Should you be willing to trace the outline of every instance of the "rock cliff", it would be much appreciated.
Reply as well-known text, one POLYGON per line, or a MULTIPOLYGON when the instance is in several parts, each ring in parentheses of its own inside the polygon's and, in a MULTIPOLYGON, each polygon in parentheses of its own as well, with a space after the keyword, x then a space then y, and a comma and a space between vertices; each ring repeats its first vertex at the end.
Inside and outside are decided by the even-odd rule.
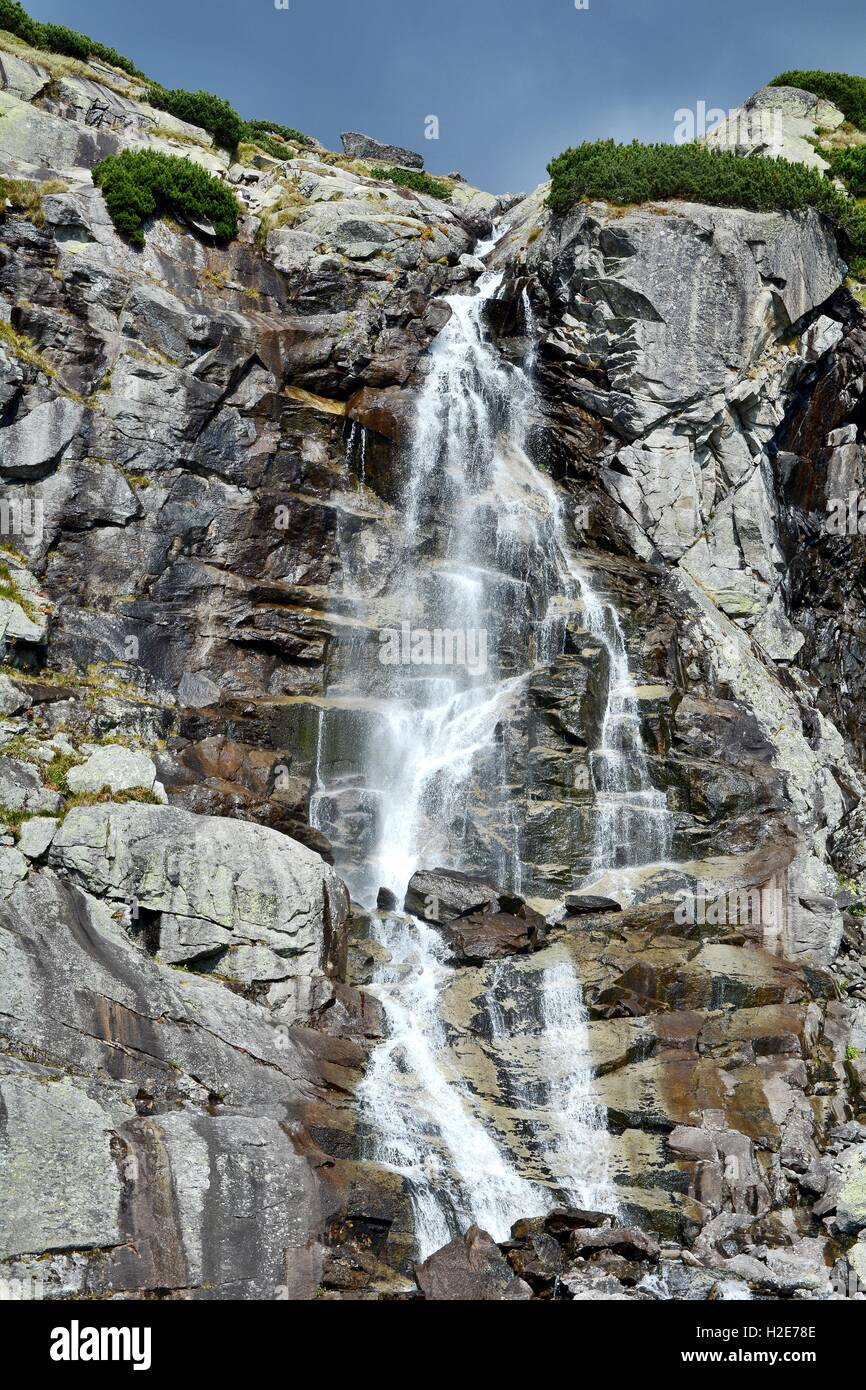
MULTIPOLYGON (((231 159, 204 132, 145 104, 140 82, 102 64, 73 64, 0 39, 0 425, 0 653, 0 937, 0 1167, 0 1263, 15 1278, 40 1272, 48 1294, 234 1298, 708 1298, 725 1285, 764 1297, 856 1297, 866 1278, 866 860, 862 536, 827 529, 833 499, 862 492, 866 325, 830 224, 817 213, 756 213, 677 201, 625 209, 590 202, 554 215, 541 188, 526 198, 491 196, 452 177, 446 201, 378 177, 359 136, 338 156, 316 145, 231 159), (571 616, 562 652, 533 672, 524 702, 501 719, 500 740, 523 770, 506 808, 482 775, 471 788, 465 869, 483 883, 439 916, 456 964, 443 1004, 449 1055, 530 1176, 539 1164, 520 1101, 504 1082, 517 1065, 535 1085, 538 1059, 517 1024, 533 972, 568 961, 582 983, 597 1096, 606 1117, 617 1212, 560 1211, 518 1223, 505 1243, 473 1228, 415 1268, 411 1195, 397 1173, 370 1160, 356 1093, 385 1024, 371 984, 381 912, 353 905, 333 862, 364 843, 371 812, 348 771, 351 747, 369 736, 376 710, 345 685, 345 652, 376 645, 395 551, 413 416, 431 344, 450 316, 442 296, 468 290, 485 267, 473 254, 506 212, 508 228, 491 255, 503 288, 487 307, 486 331, 506 362, 532 360, 535 385, 527 450, 559 490, 580 560, 621 618, 647 762, 673 816, 671 860, 599 879, 586 904, 565 901, 592 870, 593 785, 581 774, 600 738, 605 660, 590 630, 571 616), (171 218, 151 221, 141 252, 118 236, 90 170, 118 149, 147 147, 193 159, 235 189, 244 211, 239 238, 226 246, 171 218), (523 886, 509 896, 494 879, 498 845, 519 825, 523 886), (490 1030, 482 1001, 503 968, 514 999, 513 1027, 490 1030), (310 799, 322 784, 338 790, 314 818, 310 799), (682 913, 688 895, 709 899, 710 912, 682 913)), ((445 511, 419 518, 419 542, 434 557, 451 520, 445 511)), ((784 100, 806 126, 817 105, 796 93, 784 100)), ((411 913, 435 890, 421 880, 411 913)))

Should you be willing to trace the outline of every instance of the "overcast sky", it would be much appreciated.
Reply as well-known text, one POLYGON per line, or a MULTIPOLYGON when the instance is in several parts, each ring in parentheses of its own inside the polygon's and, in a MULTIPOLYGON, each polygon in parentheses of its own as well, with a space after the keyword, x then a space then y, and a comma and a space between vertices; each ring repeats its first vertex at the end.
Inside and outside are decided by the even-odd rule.
POLYGON ((208 89, 230 100, 245 117, 266 117, 305 130, 338 149, 341 130, 361 130, 420 151, 433 173, 455 170, 491 191, 528 190, 544 177, 547 160, 570 144, 607 135, 619 139, 672 140, 675 111, 705 101, 710 107, 731 108, 785 67, 811 67, 866 72, 866 8, 863 0, 591 0, 588 10, 577 10, 575 0, 289 0, 289 9, 277 11, 273 0, 24 0, 25 7, 38 18, 67 24, 117 48, 164 85, 208 89), (425 118, 438 117, 439 141, 425 139, 425 118))

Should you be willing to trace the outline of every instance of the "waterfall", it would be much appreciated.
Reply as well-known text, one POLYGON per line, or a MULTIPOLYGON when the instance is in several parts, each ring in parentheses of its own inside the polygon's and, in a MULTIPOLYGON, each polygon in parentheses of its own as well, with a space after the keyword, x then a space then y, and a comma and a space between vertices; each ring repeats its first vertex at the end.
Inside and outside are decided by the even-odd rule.
MULTIPOLYGON (((311 819, 335 844, 337 863, 356 900, 371 908, 382 885, 402 901, 411 874, 419 865, 482 868, 514 892, 521 886, 521 826, 509 790, 522 771, 512 765, 503 731, 526 696, 531 676, 557 659, 572 615, 605 652, 609 677, 600 744, 590 760, 597 801, 592 859, 593 876, 608 867, 666 857, 670 839, 665 799, 650 779, 621 625, 613 608, 598 597, 570 549, 563 495, 528 457, 526 441, 534 404, 530 349, 523 368, 506 362, 485 337, 484 304, 498 293, 502 276, 487 272, 472 295, 448 296, 451 318, 432 346, 418 403, 395 553, 383 589, 369 599, 366 620, 371 641, 349 643, 335 665, 332 690, 354 702, 352 757, 331 712, 322 715, 311 819)), ((440 931, 394 912, 372 919, 379 958, 372 988, 382 1001, 388 1035, 373 1053, 358 1095, 367 1155, 404 1176, 414 1207, 418 1254, 424 1257, 473 1221, 503 1240, 515 1218, 543 1213, 559 1200, 614 1211, 617 1200, 608 1176, 606 1116, 595 1098, 584 1003, 568 954, 555 949, 486 967, 477 1038, 486 1074, 498 1076, 499 1096, 487 1095, 464 1074, 446 1004, 459 982, 440 931)), ((528 335, 533 325, 527 294, 522 307, 528 335)))

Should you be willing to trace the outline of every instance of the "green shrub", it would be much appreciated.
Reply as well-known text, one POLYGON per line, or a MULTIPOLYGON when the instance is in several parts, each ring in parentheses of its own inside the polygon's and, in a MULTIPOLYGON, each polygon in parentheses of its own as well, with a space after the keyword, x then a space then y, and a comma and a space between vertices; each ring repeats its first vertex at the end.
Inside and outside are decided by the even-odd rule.
POLYGON ((119 233, 139 247, 144 246, 144 221, 165 211, 211 223, 218 238, 233 239, 238 233, 238 205, 231 191, 218 179, 192 161, 151 150, 126 150, 102 161, 93 170, 94 180, 102 190, 108 210, 119 233))
POLYGON ((0 0, 0 29, 13 34, 32 46, 37 47, 43 46, 40 41, 42 25, 37 21, 31 18, 19 3, 14 0, 0 0))
POLYGON ((821 150, 822 155, 829 160, 833 173, 844 181, 850 193, 857 197, 866 196, 866 144, 843 149, 821 150))
POLYGON ((244 122, 231 105, 223 99, 205 91, 190 92, 183 89, 166 89, 158 84, 151 84, 145 95, 145 99, 149 104, 211 133, 216 143, 233 153, 244 134, 244 122))
POLYGON ((635 204, 678 197, 702 203, 746 208, 760 211, 818 209, 836 221, 854 252, 866 252, 866 211, 839 190, 820 171, 780 158, 744 158, 727 151, 714 151, 703 144, 665 145, 621 144, 610 140, 586 143, 563 152, 547 165, 552 181, 547 203, 555 210, 563 211, 583 197, 598 198, 620 204, 635 204))
POLYGON ((142 75, 133 63, 115 50, 65 26, 33 20, 16 0, 0 0, 0 28, 14 35, 34 47, 87 61, 92 57, 112 65, 134 76, 142 75))
POLYGON ((789 86, 804 89, 833 103, 853 125, 866 131, 866 77, 838 72, 828 72, 816 70, 788 70, 773 79, 769 86, 789 86))
POLYGON ((379 167, 372 171, 374 178, 387 180, 397 185, 427 194, 440 200, 447 201, 451 195, 451 186, 447 183, 433 178, 424 172, 399 168, 383 168, 379 167))
POLYGON ((270 136, 275 136, 305 147, 309 147, 313 145, 311 138, 298 130, 275 122, 259 120, 245 122, 243 138, 262 145, 262 138, 266 139, 270 136))

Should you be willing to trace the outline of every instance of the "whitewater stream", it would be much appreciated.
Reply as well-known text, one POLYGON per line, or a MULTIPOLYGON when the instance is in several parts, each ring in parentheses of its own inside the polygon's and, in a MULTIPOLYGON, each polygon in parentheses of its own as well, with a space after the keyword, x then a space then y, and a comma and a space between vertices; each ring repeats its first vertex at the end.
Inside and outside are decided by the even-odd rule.
MULTIPOLYGON (((485 335, 485 302, 497 296, 502 276, 488 271, 470 294, 447 297, 452 316, 432 346, 411 439, 396 547, 375 610, 380 650, 370 660, 370 640, 348 643, 333 702, 320 721, 320 764, 310 818, 335 842, 337 865, 357 902, 372 910, 383 886, 402 904, 410 876, 419 867, 473 868, 472 801, 482 783, 506 827, 487 848, 488 871, 500 887, 520 893, 522 828, 508 790, 523 781, 502 737, 502 725, 526 698, 529 679, 557 659, 574 615, 605 655, 607 690, 600 742, 589 758, 595 799, 589 883, 611 869, 666 860, 670 850, 671 820, 663 793, 652 785, 620 621, 612 605, 598 597, 569 544, 563 493, 527 456, 527 436, 534 405, 532 317, 528 297, 523 301, 529 347, 523 366, 505 361, 485 335), (321 772, 322 748, 340 744, 339 775, 321 772), (431 515, 440 519, 439 539, 431 543, 431 515)), ((462 1069, 447 1004, 459 974, 436 927, 394 911, 371 916, 378 963, 372 989, 382 1001, 388 1033, 372 1055, 358 1098, 366 1156, 404 1175, 413 1201, 418 1255, 422 1258, 474 1222, 502 1240, 515 1219, 542 1213, 562 1201, 611 1212, 618 1205, 609 1175, 605 1116, 595 1094, 582 991, 566 952, 554 947, 487 966, 476 1014, 480 1047, 487 1039, 498 1077, 500 1101, 481 1093, 462 1069)), ((477 248, 483 258, 495 243, 477 248)))

